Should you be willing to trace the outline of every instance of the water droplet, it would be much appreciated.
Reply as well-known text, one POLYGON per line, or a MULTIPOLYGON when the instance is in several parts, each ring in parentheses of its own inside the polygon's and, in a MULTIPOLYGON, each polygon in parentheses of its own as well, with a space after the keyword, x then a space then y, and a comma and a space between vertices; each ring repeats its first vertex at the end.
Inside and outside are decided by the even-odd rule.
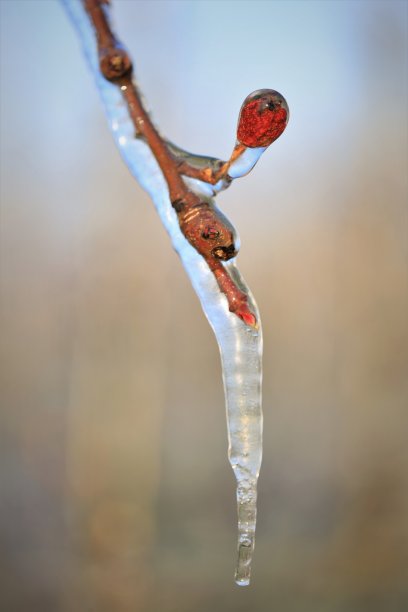
POLYGON ((246 586, 250 584, 251 566, 252 556, 254 545, 254 540, 248 536, 244 536, 240 538, 238 546, 238 557, 235 578, 236 583, 240 586, 246 586))

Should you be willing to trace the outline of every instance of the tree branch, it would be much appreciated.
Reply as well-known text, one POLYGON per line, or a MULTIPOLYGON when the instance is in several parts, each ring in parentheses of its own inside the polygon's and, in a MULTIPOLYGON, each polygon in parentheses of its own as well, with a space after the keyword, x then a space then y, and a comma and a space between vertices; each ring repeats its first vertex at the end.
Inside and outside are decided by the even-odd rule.
MULTIPOLYGON (((254 134, 249 145, 238 141, 228 162, 216 161, 206 167, 196 167, 187 160, 185 154, 179 152, 163 139, 155 127, 143 105, 138 90, 132 79, 133 65, 128 53, 113 33, 106 9, 109 0, 83 0, 83 4, 95 31, 97 42, 100 70, 104 78, 113 83, 119 88, 125 101, 137 135, 143 137, 150 148, 162 172, 168 187, 170 201, 177 214, 181 231, 187 240, 204 259, 216 278, 220 290, 227 298, 229 309, 249 326, 257 327, 256 317, 249 307, 247 295, 240 290, 221 262, 226 261, 236 256, 237 252, 234 229, 209 200, 189 189, 182 177, 183 175, 214 185, 222 181, 219 189, 227 187, 234 176, 230 177, 228 173, 238 159, 244 158, 248 146, 259 151, 257 155, 250 156, 249 163, 244 161, 244 173, 241 169, 236 176, 240 176, 251 169, 266 146, 280 135, 286 125, 288 115, 282 104, 281 97, 277 102, 279 110, 271 103, 260 110, 260 95, 256 96, 256 112, 263 115, 263 122, 269 124, 274 118, 275 131, 268 144, 264 144, 265 134, 262 135, 262 145, 256 145, 260 135, 254 134), (265 114, 267 108, 272 112, 265 114)), ((244 137, 255 128, 259 131, 259 124, 249 115, 239 126, 244 137)), ((241 114, 245 111, 245 102, 241 114)), ((272 90, 261 90, 261 93, 272 90)), ((255 101, 251 97, 251 104, 255 101)))

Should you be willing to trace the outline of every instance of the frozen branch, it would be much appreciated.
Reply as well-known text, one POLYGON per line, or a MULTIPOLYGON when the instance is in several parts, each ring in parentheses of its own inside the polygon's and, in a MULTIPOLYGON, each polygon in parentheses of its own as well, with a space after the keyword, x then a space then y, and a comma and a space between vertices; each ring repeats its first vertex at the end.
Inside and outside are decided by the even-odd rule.
POLYGON ((238 123, 237 140, 229 161, 190 154, 162 138, 144 107, 138 90, 132 79, 132 62, 126 50, 113 33, 110 23, 108 0, 62 0, 76 27, 103 101, 113 135, 130 171, 150 195, 188 274, 218 341, 221 355, 226 400, 229 441, 229 458, 237 480, 238 520, 239 526, 237 584, 249 584, 256 518, 256 487, 262 456, 261 365, 262 339, 259 315, 255 301, 235 265, 237 242, 235 230, 223 214, 217 209, 211 196, 230 185, 232 180, 248 173, 265 150, 284 131, 288 118, 288 110, 284 97, 272 90, 259 90, 247 97, 243 104, 238 123))

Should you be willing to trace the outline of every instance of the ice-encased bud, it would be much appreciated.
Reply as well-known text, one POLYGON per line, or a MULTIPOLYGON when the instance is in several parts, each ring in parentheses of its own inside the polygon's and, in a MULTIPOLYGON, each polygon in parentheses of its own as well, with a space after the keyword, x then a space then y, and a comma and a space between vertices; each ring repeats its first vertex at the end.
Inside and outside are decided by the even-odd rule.
POLYGON ((237 140, 246 147, 252 148, 261 147, 267 147, 282 134, 287 124, 289 117, 289 111, 287 103, 285 99, 279 92, 268 89, 263 89, 252 92, 244 101, 239 116, 237 131, 237 140))

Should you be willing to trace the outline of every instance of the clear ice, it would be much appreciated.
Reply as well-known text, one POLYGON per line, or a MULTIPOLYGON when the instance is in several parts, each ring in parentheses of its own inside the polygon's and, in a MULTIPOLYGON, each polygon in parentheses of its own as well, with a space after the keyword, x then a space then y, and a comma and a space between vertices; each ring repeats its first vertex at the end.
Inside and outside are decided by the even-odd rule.
MULTIPOLYGON (((238 535, 238 556, 235 577, 237 585, 248 585, 250 581, 251 564, 255 540, 257 484, 262 455, 262 420, 261 397, 262 367, 262 333, 258 308, 234 261, 230 260, 225 266, 237 284, 248 296, 249 305, 256 317, 259 325, 258 329, 250 328, 234 314, 229 312, 226 297, 222 294, 212 273, 204 260, 187 241, 180 231, 177 216, 169 201, 167 185, 157 163, 148 146, 141 138, 135 137, 134 127, 119 88, 102 77, 99 68, 94 31, 83 6, 81 0, 61 0, 77 30, 103 102, 111 130, 123 158, 131 173, 149 194, 194 287, 206 316, 215 334, 220 349, 226 404, 229 446, 228 456, 237 481, 238 535)), ((240 159, 241 167, 235 166, 234 177, 243 175, 251 169, 264 149, 252 149, 249 159, 240 159)), ((218 189, 196 180, 188 179, 189 188, 204 191, 210 187, 214 194, 218 189)), ((197 164, 207 164, 214 158, 203 158, 191 155, 191 162, 197 164)), ((227 186, 224 182, 219 189, 227 186)), ((190 160, 187 153, 182 153, 190 160)))

